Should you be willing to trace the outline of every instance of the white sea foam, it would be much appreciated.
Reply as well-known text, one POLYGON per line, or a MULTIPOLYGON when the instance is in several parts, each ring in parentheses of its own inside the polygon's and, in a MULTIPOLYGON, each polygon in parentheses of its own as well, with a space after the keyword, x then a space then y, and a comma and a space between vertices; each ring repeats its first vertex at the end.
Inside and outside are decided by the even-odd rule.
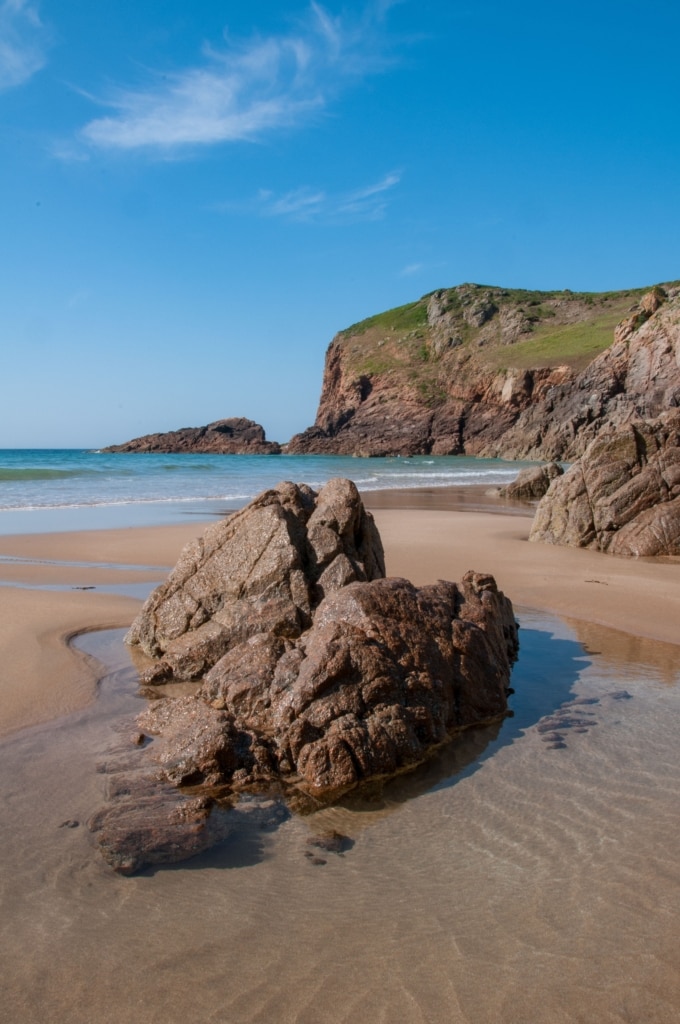
POLYGON ((501 484, 514 478, 522 464, 465 457, 422 457, 371 459, 335 456, 224 456, 146 453, 116 454, 93 451, 0 450, 0 531, 11 532, 17 529, 16 522, 8 523, 9 514, 67 511, 73 513, 97 510, 126 509, 125 525, 134 525, 134 508, 139 508, 139 524, 153 522, 152 509, 158 509, 160 522, 169 521, 173 508, 180 518, 190 506, 197 506, 196 512, 214 513, 215 508, 205 509, 204 505, 218 503, 236 508, 284 479, 307 483, 317 490, 333 477, 344 476, 353 479, 361 490, 379 490, 501 484))

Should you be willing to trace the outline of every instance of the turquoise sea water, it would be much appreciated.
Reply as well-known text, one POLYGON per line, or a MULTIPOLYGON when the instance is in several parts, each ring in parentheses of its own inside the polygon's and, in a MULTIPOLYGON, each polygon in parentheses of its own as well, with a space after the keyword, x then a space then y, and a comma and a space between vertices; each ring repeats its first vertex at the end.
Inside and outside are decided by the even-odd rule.
POLYGON ((7 450, 0 450, 0 533, 34 532, 177 522, 189 515, 209 515, 242 506, 256 494, 284 479, 319 487, 332 477, 345 476, 353 479, 362 491, 372 490, 502 484, 514 479, 522 463, 459 457, 424 456, 367 459, 339 456, 229 456, 189 454, 109 454, 88 450, 7 450))

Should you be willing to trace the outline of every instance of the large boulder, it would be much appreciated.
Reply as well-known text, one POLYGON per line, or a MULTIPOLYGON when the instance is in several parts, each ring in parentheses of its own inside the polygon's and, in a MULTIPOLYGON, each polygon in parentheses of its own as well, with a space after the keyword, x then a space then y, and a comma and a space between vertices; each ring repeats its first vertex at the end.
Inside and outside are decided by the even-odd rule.
POLYGON ((460 584, 443 582, 420 588, 398 578, 352 583, 328 595, 316 610, 313 623, 296 642, 271 634, 258 634, 229 650, 208 673, 196 696, 151 703, 138 722, 144 731, 160 737, 150 751, 170 782, 181 784, 217 786, 259 783, 267 779, 288 782, 312 797, 331 801, 364 781, 390 775, 423 760, 429 750, 462 728, 503 718, 506 712, 510 670, 517 653, 517 629, 510 602, 498 590, 492 576, 468 572, 460 584))
MULTIPOLYGON (((418 764, 454 734, 468 727, 500 721, 506 713, 511 668, 518 651, 517 626, 510 601, 500 593, 492 576, 469 571, 460 583, 441 582, 418 588, 405 579, 386 578, 379 532, 350 480, 331 480, 317 495, 308 487, 285 483, 261 495, 239 514, 208 529, 203 538, 185 549, 167 582, 151 595, 126 638, 152 661, 143 678, 156 684, 175 678, 201 680, 194 694, 152 700, 138 719, 136 765, 106 768, 123 781, 110 784, 110 804, 89 823, 109 864, 125 873, 199 852, 228 834, 231 820, 224 808, 243 811, 242 795, 259 800, 275 792, 295 807, 331 802, 361 784, 386 778, 418 764)), ((270 820, 269 803, 244 804, 270 820)))
POLYGON ((604 431, 590 444, 583 455, 564 476, 556 480, 538 506, 529 540, 591 548, 616 554, 634 556, 680 555, 680 410, 674 409, 650 421, 641 420, 604 431))
POLYGON ((385 579, 383 550, 378 532, 352 481, 336 479, 315 494, 309 487, 285 483, 262 494, 241 512, 207 530, 202 540, 187 546, 166 583, 153 592, 126 638, 153 660, 145 681, 157 683, 173 678, 203 680, 196 695, 152 702, 139 723, 145 732, 159 737, 150 750, 168 780, 176 785, 235 786, 284 779, 313 796, 332 799, 366 779, 388 775, 423 759, 430 747, 444 742, 451 732, 504 716, 511 666, 517 653, 517 629, 510 601, 499 592, 492 576, 469 572, 460 584, 441 582, 418 589, 404 579, 385 579))
POLYGON ((126 642, 157 661, 146 681, 200 678, 229 648, 259 633, 295 640, 311 623, 313 610, 326 595, 351 582, 376 579, 385 576, 383 548, 371 515, 364 508, 355 485, 350 480, 336 479, 325 485, 317 496, 308 486, 283 483, 261 494, 240 512, 209 527, 203 536, 187 545, 169 579, 152 593, 128 632, 126 642))

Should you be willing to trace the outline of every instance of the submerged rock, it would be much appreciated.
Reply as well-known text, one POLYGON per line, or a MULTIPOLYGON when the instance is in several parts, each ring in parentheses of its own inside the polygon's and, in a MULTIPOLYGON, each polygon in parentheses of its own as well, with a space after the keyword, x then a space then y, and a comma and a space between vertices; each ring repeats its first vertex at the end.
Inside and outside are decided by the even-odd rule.
POLYGON ((210 796, 202 794, 185 794, 143 774, 136 778, 134 772, 125 792, 95 814, 88 823, 104 858, 119 874, 131 875, 151 866, 175 863, 201 854, 236 833, 258 832, 277 826, 290 815, 282 803, 265 797, 249 796, 230 802, 217 802, 210 796))
MULTIPOLYGON (((209 528, 203 539, 186 548, 170 578, 148 600, 126 639, 156 661, 147 679, 201 678, 196 695, 154 700, 138 718, 139 729, 154 740, 141 752, 163 781, 208 796, 277 790, 291 801, 332 802, 359 785, 394 775, 423 761, 433 749, 464 728, 500 720, 506 714, 510 671, 518 651, 517 626, 510 601, 500 593, 492 576, 468 571, 460 583, 441 582, 418 588, 405 579, 385 578, 383 551, 378 532, 351 481, 334 479, 318 493, 289 482, 263 494, 231 519, 209 528)), ((196 804, 193 831, 200 847, 211 838, 202 816, 206 805, 196 804)), ((124 842, 116 841, 110 863, 125 863, 124 842)), ((105 856, 113 844, 101 842, 105 856)))

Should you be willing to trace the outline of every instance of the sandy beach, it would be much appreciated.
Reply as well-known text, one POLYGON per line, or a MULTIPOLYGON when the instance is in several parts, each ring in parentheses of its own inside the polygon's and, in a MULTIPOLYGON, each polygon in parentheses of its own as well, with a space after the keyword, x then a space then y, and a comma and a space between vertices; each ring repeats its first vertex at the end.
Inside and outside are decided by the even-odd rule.
POLYGON ((530 517, 489 504, 473 512, 441 493, 399 503, 399 495, 371 500, 386 550, 388 572, 421 582, 458 577, 469 568, 492 572, 517 609, 522 647, 513 677, 513 718, 459 738, 421 769, 389 785, 380 801, 343 804, 305 817, 291 816, 271 832, 246 830, 185 864, 122 879, 107 867, 85 825, 104 802, 142 703, 123 637, 145 591, 166 576, 184 543, 204 530, 207 524, 0 537, 0 635, 3 651, 0 760, 0 957, 0 1004, 21 1024, 116 1024, 120 1023, 337 1024, 366 1020, 405 1024, 631 1024, 673 1024, 680 1009, 677 963, 677 922, 680 906, 678 835, 680 676, 678 564, 626 560, 527 543, 530 517), (576 698, 581 722, 558 751, 542 743, 541 720, 576 698), (309 842, 331 830, 347 836, 348 851, 309 861, 309 842), (69 636, 106 626, 117 630, 87 633, 68 647, 69 636))
MULTIPOLYGON (((404 576, 418 585, 440 579, 458 580, 469 569, 494 573, 498 584, 517 606, 548 611, 570 619, 603 625, 640 638, 677 644, 680 618, 680 585, 676 562, 618 559, 598 553, 527 542, 531 516, 522 508, 502 509, 478 494, 434 492, 385 492, 367 497, 383 538, 389 575, 404 576)), ((79 632, 129 625, 140 603, 123 591, 148 588, 165 578, 184 544, 202 533, 209 523, 194 521, 179 525, 0 537, 0 632, 4 661, 0 734, 51 719, 85 705, 95 693, 96 666, 67 647, 68 639, 79 632)))

